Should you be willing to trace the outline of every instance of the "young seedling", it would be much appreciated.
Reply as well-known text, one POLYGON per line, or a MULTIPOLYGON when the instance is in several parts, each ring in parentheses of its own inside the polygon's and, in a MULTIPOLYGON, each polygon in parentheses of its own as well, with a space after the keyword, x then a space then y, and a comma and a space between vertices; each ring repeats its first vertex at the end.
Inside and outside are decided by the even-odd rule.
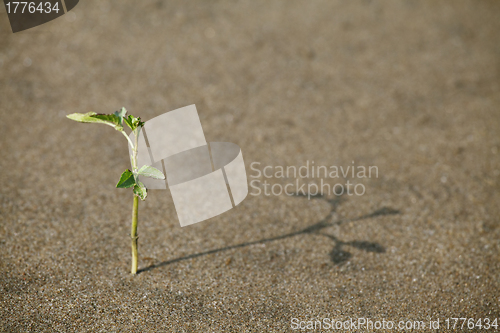
POLYGON ((154 167, 145 165, 138 169, 137 160, 138 139, 140 131, 144 124, 139 117, 135 117, 131 115, 125 116, 127 112, 125 108, 120 108, 122 109, 111 114, 98 114, 91 112, 83 114, 79 113, 74 113, 67 116, 69 119, 84 123, 94 123, 105 124, 113 127, 125 136, 132 150, 132 155, 130 156, 132 167, 132 171, 127 169, 122 174, 116 186, 118 188, 133 188, 134 199, 133 204, 131 228, 131 238, 132 258, 131 273, 136 275, 138 266, 137 230, 138 220, 138 208, 139 198, 144 201, 147 196, 147 190, 143 183, 139 181, 138 176, 149 177, 157 179, 165 179, 163 173, 154 167), (134 143, 125 132, 123 128, 123 122, 129 127, 134 135, 134 143))

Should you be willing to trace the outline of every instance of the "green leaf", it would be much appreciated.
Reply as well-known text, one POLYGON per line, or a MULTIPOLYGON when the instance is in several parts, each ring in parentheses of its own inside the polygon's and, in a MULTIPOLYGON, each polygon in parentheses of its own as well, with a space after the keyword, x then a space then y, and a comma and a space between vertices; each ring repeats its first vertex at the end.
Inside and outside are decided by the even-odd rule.
POLYGON ((120 111, 116 111, 115 110, 114 115, 118 117, 120 126, 124 127, 123 126, 123 122, 125 115, 127 112, 127 111, 123 106, 120 111))
POLYGON ((145 165, 143 166, 142 166, 138 172, 138 175, 149 177, 157 179, 165 179, 165 177, 161 171, 151 166, 145 165))
POLYGON ((123 119, 128 126, 133 130, 134 130, 132 121, 133 117, 132 115, 127 116, 129 117, 124 117, 123 119))
POLYGON ((120 118, 114 114, 96 114, 90 117, 96 119, 98 123, 99 122, 107 124, 114 127, 118 130, 123 130, 123 127, 120 122, 120 118))
POLYGON ((138 127, 142 127, 144 124, 144 122, 142 122, 140 117, 135 117, 131 115, 127 116, 129 117, 124 117, 123 119, 127 125, 131 128, 132 131, 136 130, 138 127))
POLYGON ((108 125, 113 127, 117 130, 123 130, 123 126, 120 123, 120 119, 117 115, 113 114, 98 114, 94 112, 89 112, 84 114, 80 113, 74 113, 66 116, 70 119, 78 122, 87 123, 100 123, 108 125))
POLYGON ((127 188, 131 187, 135 185, 135 181, 133 173, 129 170, 127 168, 122 174, 119 181, 116 186, 118 188, 127 188))
POLYGON ((138 182, 138 183, 134 185, 134 189, 133 190, 134 194, 143 200, 145 200, 147 196, 147 190, 143 183, 139 181, 138 182))

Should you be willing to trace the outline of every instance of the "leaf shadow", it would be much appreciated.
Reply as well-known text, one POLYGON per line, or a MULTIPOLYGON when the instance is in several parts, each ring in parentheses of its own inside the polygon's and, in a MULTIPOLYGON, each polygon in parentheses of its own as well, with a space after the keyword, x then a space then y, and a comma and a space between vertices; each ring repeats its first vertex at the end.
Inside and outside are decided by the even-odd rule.
POLYGON ((321 235, 330 239, 334 242, 334 246, 331 252, 329 253, 330 259, 335 265, 342 265, 352 257, 351 253, 345 250, 345 247, 351 247, 368 252, 379 253, 385 253, 385 248, 381 245, 374 242, 356 240, 356 241, 345 242, 332 235, 321 232, 319 232, 328 227, 337 226, 380 216, 395 215, 402 213, 400 211, 389 207, 383 207, 375 211, 354 218, 335 220, 335 214, 338 207, 344 199, 343 196, 336 196, 333 198, 328 198, 320 194, 314 195, 301 194, 297 193, 293 197, 309 197, 313 200, 323 200, 330 204, 330 211, 323 219, 307 227, 300 230, 273 237, 256 240, 200 252, 150 265, 137 271, 140 273, 148 271, 175 263, 211 254, 245 247, 258 244, 262 244, 302 235, 313 234, 321 235))

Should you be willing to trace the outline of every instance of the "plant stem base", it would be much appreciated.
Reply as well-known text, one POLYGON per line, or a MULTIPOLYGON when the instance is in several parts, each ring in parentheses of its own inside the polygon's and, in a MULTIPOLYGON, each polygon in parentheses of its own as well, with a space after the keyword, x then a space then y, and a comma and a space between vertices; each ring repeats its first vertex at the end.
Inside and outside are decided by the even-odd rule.
POLYGON ((138 242, 138 238, 137 236, 135 237, 131 237, 131 241, 132 257, 132 261, 131 272, 132 274, 136 274, 137 273, 138 265, 138 245, 137 247, 138 242))
POLYGON ((135 195, 134 194, 133 210, 132 215, 131 236, 131 240, 132 258, 131 273, 135 275, 137 273, 138 265, 138 253, 137 242, 138 238, 137 233, 138 215, 138 211, 139 197, 135 195))

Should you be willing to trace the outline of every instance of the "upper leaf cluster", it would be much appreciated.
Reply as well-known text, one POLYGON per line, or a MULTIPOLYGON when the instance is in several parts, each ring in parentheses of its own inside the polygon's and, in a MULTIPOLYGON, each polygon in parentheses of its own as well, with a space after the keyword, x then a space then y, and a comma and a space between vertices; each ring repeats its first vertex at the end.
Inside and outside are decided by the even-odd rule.
MULTIPOLYGON (((84 114, 80 113, 74 113, 66 116, 70 119, 84 123, 102 123, 113 127, 122 133, 126 137, 135 153, 131 157, 133 160, 133 166, 136 166, 136 156, 137 148, 123 129, 123 122, 133 131, 137 143, 137 138, 139 131, 144 125, 140 117, 135 117, 131 115, 126 116, 127 110, 123 107, 118 111, 117 111, 112 114, 98 114, 94 112, 89 112, 84 114)), ((116 186, 118 188, 128 188, 133 187, 133 193, 144 201, 147 195, 147 190, 143 183, 139 181, 138 176, 150 177, 158 179, 165 179, 165 177, 161 171, 151 166, 144 165, 139 170, 135 169, 131 171, 127 169, 121 176, 119 181, 116 186)))
POLYGON ((80 113, 74 113, 67 116, 68 118, 79 122, 86 123, 100 123, 108 125, 114 127, 116 130, 123 131, 123 122, 133 131, 143 126, 145 122, 142 122, 140 117, 135 117, 131 115, 126 116, 127 110, 123 107, 118 111, 117 111, 112 114, 98 114, 94 112, 89 112, 84 114, 80 113))

